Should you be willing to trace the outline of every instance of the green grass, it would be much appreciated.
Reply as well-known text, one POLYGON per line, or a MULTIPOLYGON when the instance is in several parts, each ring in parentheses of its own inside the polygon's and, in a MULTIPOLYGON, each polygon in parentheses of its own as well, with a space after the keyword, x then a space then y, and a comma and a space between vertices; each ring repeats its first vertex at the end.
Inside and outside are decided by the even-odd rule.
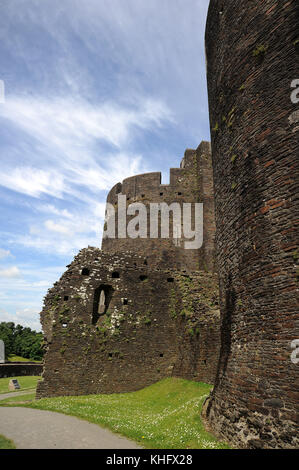
POLYGON ((24 358, 20 356, 13 355, 9 355, 7 360, 9 361, 7 362, 29 362, 42 363, 42 361, 40 360, 35 360, 24 358))
POLYGON ((32 391, 32 393, 25 394, 23 395, 13 396, 0 401, 0 406, 4 406, 7 404, 22 402, 32 401, 35 400, 35 391, 32 391))
POLYGON ((14 443, 13 442, 2 435, 0 435, 0 449, 14 449, 16 448, 14 443))
MULTIPOLYGON (((18 377, 2 378, 0 380, 0 394, 3 393, 9 393, 10 391, 8 387, 10 379, 17 379, 19 383, 21 388, 20 387, 20 391, 26 390, 35 389, 38 381, 41 380, 41 376, 22 376, 18 377)), ((11 391, 12 394, 15 391, 11 391)))
POLYGON ((143 446, 149 448, 173 449, 196 448, 210 449, 229 448, 226 444, 220 442, 205 430, 200 418, 201 405, 211 389, 210 385, 180 379, 168 378, 136 392, 121 394, 50 398, 38 400, 23 406, 59 412, 79 417, 108 428, 113 431, 139 442, 143 446))

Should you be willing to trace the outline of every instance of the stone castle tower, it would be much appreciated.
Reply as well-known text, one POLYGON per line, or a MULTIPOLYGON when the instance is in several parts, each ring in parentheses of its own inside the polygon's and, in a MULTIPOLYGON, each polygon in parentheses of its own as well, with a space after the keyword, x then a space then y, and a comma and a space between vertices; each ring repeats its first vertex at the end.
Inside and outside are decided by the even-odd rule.
POLYGON ((298 367, 291 359, 291 342, 298 337, 298 274, 296 266, 298 249, 298 120, 294 119, 295 106, 291 99, 291 84, 298 74, 298 4, 297 0, 284 1, 211 0, 206 29, 206 52, 214 176, 217 233, 216 237, 217 255, 220 283, 221 325, 221 350, 214 390, 205 408, 205 419, 212 430, 238 447, 271 448, 298 447, 298 367))
POLYGON ((46 350, 43 380, 38 386, 37 397, 122 392, 137 390, 168 376, 176 376, 210 383, 214 381, 219 354, 220 332, 217 277, 214 271, 214 234, 215 230, 212 168, 210 144, 203 141, 197 150, 187 150, 179 168, 170 170, 170 185, 161 185, 161 173, 152 173, 129 178, 113 187, 106 200, 117 209, 119 195, 125 196, 125 205, 143 201, 148 213, 150 203, 186 203, 203 202, 203 246, 197 249, 183 249, 184 236, 175 243, 173 238, 156 238, 103 238, 102 249, 89 247, 80 251, 61 278, 47 294, 41 316, 41 320, 45 336, 46 350))
MULTIPOLYGON (((111 190, 108 195, 107 201, 117 208, 119 193, 125 194, 127 199, 127 205, 140 202, 146 206, 149 215, 149 204, 163 202, 169 205, 173 203, 186 203, 203 202, 204 222, 203 226, 204 234, 204 242, 202 248, 185 250, 184 245, 183 229, 182 237, 176 246, 173 242, 173 238, 140 238, 136 239, 126 238, 104 238, 102 245, 103 251, 111 253, 128 250, 133 251, 148 259, 151 266, 158 266, 165 265, 169 268, 191 271, 201 270, 214 271, 214 240, 215 232, 213 182, 210 143, 202 142, 197 150, 187 149, 180 167, 170 169, 170 185, 161 184, 161 172, 143 174, 125 179, 122 183, 116 184, 111 190)), ((171 224, 170 234, 174 228, 171 224)), ((148 225, 147 230, 148 235, 150 230, 148 225)))

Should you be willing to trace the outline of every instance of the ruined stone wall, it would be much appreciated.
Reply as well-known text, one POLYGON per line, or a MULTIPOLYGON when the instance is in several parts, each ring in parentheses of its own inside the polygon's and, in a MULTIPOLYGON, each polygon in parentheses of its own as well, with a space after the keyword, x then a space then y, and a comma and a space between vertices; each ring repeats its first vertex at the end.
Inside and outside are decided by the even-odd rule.
POLYGON ((159 270, 150 264, 144 264, 144 257, 127 251, 115 254, 106 253, 96 248, 89 247, 80 251, 61 278, 47 294, 41 316, 46 345, 45 364, 42 382, 38 384, 37 397, 122 392, 137 390, 168 376, 178 376, 213 384, 218 360, 220 337, 220 315, 218 303, 217 277, 212 273, 198 272, 191 274, 164 269, 159 270), (109 302, 105 305, 105 310, 99 314, 100 293, 104 288, 109 302))
POLYGON ((174 273, 174 285, 170 292, 170 300, 169 304, 170 312, 170 316, 175 319, 176 333, 176 340, 178 347, 178 355, 174 367, 172 375, 192 380, 213 384, 215 380, 219 356, 220 342, 220 317, 218 287, 218 277, 214 274, 201 271, 188 274, 179 272, 174 273))
POLYGON ((202 260, 200 263, 200 270, 217 272, 215 260, 215 233, 216 229, 215 224, 215 208, 214 197, 213 174, 211 148, 211 144, 208 142, 202 142, 199 146, 196 152, 198 165, 197 163, 199 186, 199 199, 203 204, 203 237, 202 260))
POLYGON ((30 363, 26 363, 22 362, 24 363, 10 363, 0 364, 0 378, 10 377, 27 376, 37 376, 42 374, 43 366, 42 364, 30 363))
MULTIPOLYGON (((118 238, 118 233, 116 229, 116 239, 103 238, 102 247, 103 251, 113 253, 129 250, 136 252, 141 255, 153 265, 177 269, 185 269, 189 271, 201 270, 214 271, 214 240, 215 232, 213 187, 212 166, 210 144, 202 141, 197 150, 187 150, 181 164, 181 168, 170 168, 170 185, 161 184, 161 173, 157 172, 139 175, 128 178, 114 186, 108 195, 107 202, 113 205, 117 213, 118 205, 118 194, 126 195, 127 201, 127 206, 133 203, 142 202, 146 207, 149 216, 150 203, 159 203, 164 202, 168 204, 177 203, 181 204, 186 203, 202 202, 204 213, 203 225, 204 229, 203 246, 199 249, 184 249, 184 243, 187 239, 182 236, 177 245, 174 243, 172 217, 170 217, 170 238, 161 239, 160 220, 159 224, 159 237, 155 239, 150 238, 149 223, 147 229, 147 238, 132 239, 128 238, 118 238)), ((127 216, 128 223, 135 216, 127 216)), ((118 221, 116 213, 116 228, 118 221)), ((194 222, 194 215, 192 221, 194 222)))
POLYGON ((206 31, 207 66, 216 210, 216 240, 220 285, 221 319, 222 323, 220 360, 214 390, 210 399, 206 404, 204 416, 212 430, 238 447, 262 448, 279 448, 298 447, 298 365, 291 362, 291 341, 299 337, 296 269, 298 241, 298 131, 289 118, 296 109, 290 98, 290 84, 298 75, 298 55, 295 50, 298 39, 298 4, 297 0, 285 1, 211 0, 206 31))

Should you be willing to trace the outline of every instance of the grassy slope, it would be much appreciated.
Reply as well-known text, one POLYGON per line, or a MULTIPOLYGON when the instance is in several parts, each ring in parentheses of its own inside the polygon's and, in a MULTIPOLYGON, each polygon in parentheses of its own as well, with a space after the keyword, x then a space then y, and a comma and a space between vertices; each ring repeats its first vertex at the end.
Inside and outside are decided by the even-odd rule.
POLYGON ((211 387, 207 384, 188 381, 180 379, 168 378, 139 391, 125 394, 99 395, 72 397, 62 397, 38 400, 27 405, 28 407, 55 411, 79 417, 108 428, 140 443, 147 448, 175 449, 194 448, 228 448, 226 444, 220 442, 204 430, 200 417, 201 406, 211 387))
POLYGON ((6 438, 2 435, 0 435, 0 449, 14 449, 16 448, 13 442, 13 441, 10 440, 6 438))
MULTIPOLYGON (((2 378, 0 380, 0 394, 3 393, 8 393, 10 392, 8 386, 10 380, 13 379, 17 379, 21 387, 19 391, 27 390, 28 389, 32 389, 36 388, 37 382, 42 379, 41 378, 40 376, 20 376, 22 377, 2 378)), ((11 392, 14 393, 14 391, 11 392)))
POLYGON ((24 358, 20 356, 13 355, 9 355, 8 358, 8 362, 29 362, 42 363, 42 361, 29 359, 24 358))

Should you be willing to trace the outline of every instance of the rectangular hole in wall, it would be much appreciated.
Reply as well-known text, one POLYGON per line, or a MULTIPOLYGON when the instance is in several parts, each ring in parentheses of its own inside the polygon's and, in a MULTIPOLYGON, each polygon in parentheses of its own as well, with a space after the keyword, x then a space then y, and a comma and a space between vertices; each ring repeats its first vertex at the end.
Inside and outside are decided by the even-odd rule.
POLYGON ((104 285, 102 284, 95 290, 94 297, 93 311, 92 320, 92 325, 96 325, 100 317, 106 314, 111 300, 113 295, 114 290, 111 285, 104 285))

